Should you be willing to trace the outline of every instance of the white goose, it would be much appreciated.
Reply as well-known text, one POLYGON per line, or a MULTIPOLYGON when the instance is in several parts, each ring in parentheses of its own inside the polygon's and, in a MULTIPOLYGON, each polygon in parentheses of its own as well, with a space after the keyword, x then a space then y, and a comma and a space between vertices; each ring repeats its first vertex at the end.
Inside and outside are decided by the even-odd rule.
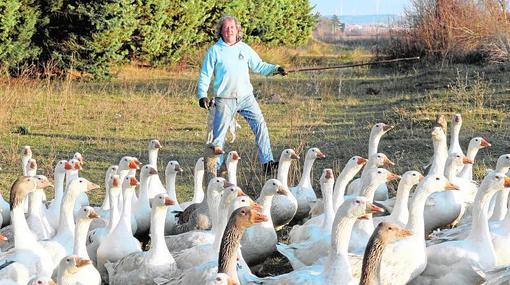
MULTIPOLYGON (((508 207, 508 195, 510 191, 510 188, 506 188, 502 191, 497 192, 495 196, 491 202, 491 207, 493 203, 494 205, 490 221, 499 221, 503 220, 507 213, 508 207)), ((495 171, 499 173, 505 174, 509 172, 510 166, 510 154, 503 154, 498 158, 495 171)))
POLYGON ((64 257, 72 253, 73 249, 75 226, 73 210, 77 198, 81 192, 86 192, 100 187, 84 178, 76 178, 71 181, 69 187, 64 195, 61 207, 61 214, 57 231, 54 237, 49 240, 40 242, 43 247, 49 252, 55 265, 64 257))
POLYGON ((170 235, 165 237, 166 243, 169 250, 173 253, 202 244, 211 243, 213 242, 215 235, 211 230, 203 230, 205 229, 209 229, 213 220, 216 224, 218 213, 218 205, 220 201, 221 195, 225 188, 229 187, 225 179, 221 177, 217 177, 210 180, 207 189, 205 199, 199 204, 192 204, 181 214, 186 214, 189 216, 183 226, 186 229, 182 229, 183 233, 175 235, 170 235), (202 228, 202 230, 195 230, 198 228, 202 228))
MULTIPOLYGON (((86 260, 90 259, 87 252, 86 247, 86 241, 88 229, 93 219, 99 218, 99 217, 93 208, 89 206, 85 206, 81 208, 80 213, 77 218, 74 241, 73 250, 72 254, 86 260)), ((99 273, 92 263, 88 263, 81 268, 76 274, 77 280, 82 280, 91 285, 101 285, 101 278, 99 273)))
POLYGON ((408 203, 409 195, 410 191, 413 186, 418 184, 424 178, 422 174, 417 171, 408 171, 403 174, 398 186, 396 199, 394 208, 390 215, 386 216, 374 217, 373 220, 375 226, 382 222, 392 223, 400 225, 407 225, 409 216, 408 203))
MULTIPOLYGON (((459 135, 462 124, 462 116, 459 114, 454 114, 452 120, 452 125, 450 137, 450 145, 448 150, 448 154, 450 155, 454 153, 459 153, 463 155, 465 155, 464 154, 461 147, 460 148, 459 135)), ((458 173, 454 174, 457 175, 458 173)))
POLYGON ((118 223, 110 234, 106 236, 97 249, 97 268, 101 275, 103 280, 107 280, 107 274, 105 264, 108 262, 114 263, 130 253, 142 251, 139 241, 133 237, 133 233, 131 227, 131 207, 132 195, 134 195, 135 187, 140 184, 135 177, 136 176, 128 175, 124 179, 122 186, 124 196, 123 201, 122 215, 118 223))
POLYGON ((110 198, 110 214, 108 218, 108 222, 105 227, 96 228, 90 231, 87 236, 87 240, 86 245, 88 254, 93 263, 97 265, 97 250, 102 242, 106 236, 110 234, 115 228, 119 220, 120 216, 120 210, 118 204, 119 198, 118 198, 121 194, 121 183, 119 175, 113 175, 111 179, 108 183, 110 185, 108 194, 110 198))
MULTIPOLYGON (((35 234, 38 240, 45 240, 51 238, 55 233, 55 229, 51 227, 49 223, 44 210, 46 209, 43 204, 43 198, 44 190, 37 188, 29 194, 29 206, 27 218, 27 223, 32 232, 35 234)), ((33 178, 44 181, 49 181, 47 177, 42 175, 37 175, 33 178)))
POLYGON ((413 233, 411 236, 387 247, 384 252, 380 272, 382 284, 406 284, 420 274, 425 268, 427 261, 426 247, 424 238, 425 234, 424 229, 424 210, 427 199, 431 194, 439 191, 457 189, 459 188, 448 181, 443 175, 427 175, 417 186, 411 205, 409 219, 406 228, 413 233))
POLYGON ((57 283, 59 285, 65 285, 90 284, 94 283, 89 283, 89 279, 82 280, 83 276, 79 273, 90 265, 92 261, 73 255, 63 257, 58 266, 57 283))
POLYGON ((134 252, 124 257, 116 263, 112 265, 109 270, 109 280, 111 285, 122 284, 136 284, 145 285, 160 284, 164 279, 168 280, 170 275, 172 275, 177 269, 176 263, 174 259, 166 246, 164 236, 164 220, 166 216, 167 207, 175 202, 165 194, 157 194, 151 201, 151 225, 150 229, 151 233, 151 247, 149 251, 143 252, 134 252))
POLYGON ((22 172, 24 176, 29 176, 27 170, 27 166, 30 159, 32 159, 32 156, 33 154, 30 146, 24 146, 22 152, 21 162, 22 172))
MULTIPOLYGON (((395 127, 393 126, 382 123, 376 123, 372 128, 370 134, 368 148, 368 159, 370 159, 372 155, 378 154, 378 148, 380 140, 384 134, 385 134, 389 131, 395 127)), ((388 190, 386 184, 382 184, 376 191, 375 200, 382 201, 388 199, 388 190)), ((357 178, 349 186, 346 193, 349 195, 358 195, 360 192, 359 187, 359 183, 357 178)), ((369 163, 367 163, 365 169, 369 167, 369 163)), ((375 167, 382 166, 379 165, 375 167)))
MULTIPOLYGON (((277 195, 274 196, 271 208, 271 216, 273 221, 274 227, 278 230, 291 221, 295 214, 297 209, 297 201, 293 194, 287 196, 277 195)), ((277 179, 281 182, 283 186, 288 188, 288 173, 293 159, 299 159, 299 157, 292 148, 283 150, 279 161, 277 179)))
POLYGON ((169 161, 167 165, 165 170, 166 184, 166 193, 171 199, 175 201, 175 203, 168 207, 168 211, 166 212, 165 227, 165 234, 169 234, 174 232, 177 223, 176 212, 182 212, 183 210, 180 205, 177 198, 176 191, 176 178, 177 174, 183 172, 183 170, 177 161, 169 161))
POLYGON ((369 214, 383 210, 371 204, 365 197, 348 197, 345 201, 339 208, 335 216, 331 233, 330 241, 327 245, 326 258, 324 265, 318 265, 310 266, 285 274, 273 277, 264 278, 262 284, 281 284, 285 285, 296 284, 335 284, 342 285, 355 284, 351 271, 348 252, 349 240, 353 226, 357 219, 368 218, 369 214))
POLYGON ((150 223, 151 211, 149 201, 149 186, 150 180, 158 174, 158 173, 155 167, 149 164, 141 167, 140 176, 140 187, 139 196, 136 202, 132 208, 132 214, 137 224, 137 230, 133 233, 136 235, 144 235, 148 233, 150 227, 150 223))
POLYGON ((106 219, 107 220, 109 216, 111 208, 111 201, 109 192, 110 188, 111 181, 113 177, 113 176, 117 174, 119 168, 118 165, 112 165, 107 169, 104 182, 105 188, 105 194, 102 205, 100 207, 96 207, 95 210, 101 217, 102 219, 106 219))
POLYGON ((237 167, 238 163, 241 158, 237 152, 235 151, 230 151, 227 156, 225 164, 226 164, 227 171, 228 177, 228 182, 234 185, 237 185, 237 167))
POLYGON ((273 197, 277 194, 284 195, 288 195, 289 190, 285 188, 279 180, 275 179, 269 179, 264 185, 257 200, 261 201, 262 213, 268 217, 268 220, 259 224, 254 225, 246 230, 241 240, 241 246, 242 254, 247 264, 252 265, 258 264, 262 262, 276 250, 277 236, 270 215, 271 206, 273 197))
POLYGON ((490 173, 484 179, 476 196, 473 211, 473 226, 467 239, 463 240, 447 242, 431 246, 427 248, 427 266, 424 272, 413 281, 415 284, 477 284, 481 282, 480 276, 475 272, 474 268, 480 268, 482 271, 488 269, 496 264, 496 258, 488 227, 488 221, 487 212, 490 200, 493 195, 505 187, 510 187, 510 178, 496 173, 490 173))
MULTIPOLYGON (((362 172, 360 177, 352 181, 349 185, 347 189, 347 194, 353 196, 357 196, 361 195, 362 189, 362 180, 363 178, 369 170, 378 168, 379 167, 388 167, 393 166, 396 164, 390 160, 385 154, 381 153, 371 154, 362 172)), ((375 199, 375 193, 374 196, 375 199)))
MULTIPOLYGON (((329 249, 330 233, 324 233, 317 238, 313 238, 303 242, 290 244, 288 246, 280 244, 277 245, 277 249, 288 258, 293 268, 298 269, 316 263, 319 259, 327 254, 329 249)), ((366 175, 363 183, 367 185, 367 186, 362 187, 367 189, 367 195, 373 197, 373 194, 381 183, 398 178, 398 176, 384 169, 371 169, 366 175)), ((352 247, 356 250, 349 249, 350 252, 362 252, 363 250, 356 247, 359 242, 359 247, 364 247, 366 243, 362 244, 359 240, 371 235, 370 229, 365 229, 368 227, 362 226, 364 227, 359 227, 358 232, 352 232, 352 236, 357 240, 350 239, 350 248, 352 247)), ((372 232, 373 230, 373 224, 371 219, 367 221, 372 225, 372 232)), ((369 196, 366 201, 370 201, 369 196)))
POLYGON ((304 166, 300 180, 298 185, 289 189, 296 199, 298 204, 298 208, 294 217, 294 220, 299 221, 307 217, 311 209, 311 204, 317 202, 317 197, 311 183, 311 173, 313 165, 316 159, 325 158, 325 154, 321 152, 319 148, 310 148, 307 152, 305 156, 304 166))
MULTIPOLYGON (((491 147, 491 144, 485 139, 481 137, 476 137, 471 139, 468 148, 466 156, 472 161, 474 161, 477 154, 479 150, 487 147, 491 147)), ((471 181, 473 177, 472 171, 473 167, 472 163, 471 165, 465 165, 463 169, 459 172, 458 176, 462 178, 466 179, 469 181, 471 181)))
MULTIPOLYGON (((125 180, 125 177, 129 175, 134 176, 136 175, 136 171, 140 169, 140 164, 141 164, 137 158, 129 156, 125 156, 120 159, 120 160, 118 164, 119 166, 118 171, 119 177, 121 182, 125 180)), ((122 211, 123 203, 123 193, 120 194, 118 204, 121 211, 122 211)), ((136 232, 136 223, 134 219, 132 223, 132 228, 133 232, 136 232)), ((133 193, 132 204, 133 206, 136 202, 136 193, 133 193)))
MULTIPOLYGON (((160 179, 159 175, 157 176, 150 176, 149 179, 148 198, 151 199, 156 195, 161 193, 165 193, 165 188, 160 179)), ((154 140, 149 141, 148 148, 149 164, 157 170, 158 168, 157 162, 158 158, 158 151, 162 148, 161 144, 158 140, 154 139, 154 140)))
POLYGON ((204 172, 204 158, 200 157, 197 161, 194 168, 194 177, 193 175, 194 183, 194 188, 193 197, 191 201, 187 201, 180 204, 183 210, 185 210, 189 205, 202 202, 204 198, 203 180, 204 172))
POLYGON ((46 212, 46 216, 49 223, 52 228, 56 230, 58 227, 60 216, 60 210, 64 193, 64 182, 66 171, 71 169, 72 165, 66 160, 60 160, 56 165, 54 170, 54 174, 55 194, 54 199, 50 203, 46 212))
POLYGON ((14 248, 8 251, 0 254, 0 260, 15 262, 0 270, 0 283, 15 282, 22 284, 26 284, 32 275, 36 275, 51 276, 54 267, 51 257, 48 253, 41 245, 30 231, 25 219, 23 207, 23 201, 29 193, 33 191, 37 188, 43 188, 51 185, 46 181, 38 180, 33 177, 25 176, 20 176, 13 184, 10 191, 11 218, 14 235, 14 248))

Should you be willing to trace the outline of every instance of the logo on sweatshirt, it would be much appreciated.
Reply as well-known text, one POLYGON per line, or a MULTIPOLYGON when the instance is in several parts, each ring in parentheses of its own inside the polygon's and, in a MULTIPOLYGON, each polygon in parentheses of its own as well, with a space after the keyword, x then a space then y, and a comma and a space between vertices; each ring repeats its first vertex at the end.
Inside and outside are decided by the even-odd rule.
POLYGON ((238 57, 240 61, 241 60, 244 60, 244 57, 242 53, 240 52, 238 57))

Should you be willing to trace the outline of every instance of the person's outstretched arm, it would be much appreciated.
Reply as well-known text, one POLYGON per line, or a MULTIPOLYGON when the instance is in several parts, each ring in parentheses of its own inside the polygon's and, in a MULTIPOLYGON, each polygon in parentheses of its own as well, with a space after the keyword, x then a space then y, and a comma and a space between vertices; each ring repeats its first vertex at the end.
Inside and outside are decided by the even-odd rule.
POLYGON ((261 74, 267 76, 272 75, 278 70, 279 66, 277 65, 267 63, 262 61, 260 57, 258 55, 252 48, 247 45, 246 44, 246 48, 248 51, 249 55, 248 62, 250 70, 255 73, 261 74))

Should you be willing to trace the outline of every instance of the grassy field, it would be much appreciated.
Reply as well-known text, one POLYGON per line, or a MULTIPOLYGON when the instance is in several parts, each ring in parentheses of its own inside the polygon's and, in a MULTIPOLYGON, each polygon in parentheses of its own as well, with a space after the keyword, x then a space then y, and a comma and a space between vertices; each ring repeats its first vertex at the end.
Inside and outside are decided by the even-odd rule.
MULTIPOLYGON (((367 156, 368 131, 375 122, 385 122, 397 126, 381 140, 380 150, 398 164, 391 170, 398 173, 413 169, 417 170, 428 161, 432 153, 429 130, 437 114, 449 115, 458 112, 464 116, 464 124, 461 133, 461 144, 465 149, 472 136, 483 136, 493 144, 492 148, 480 152, 474 169, 479 178, 486 167, 492 167, 499 154, 510 152, 510 95, 510 65, 437 67, 416 64, 292 74, 286 77, 253 77, 255 92, 268 123, 275 157, 285 148, 294 148, 302 155, 308 147, 316 146, 327 154, 327 158, 316 162, 313 174, 315 186, 323 168, 330 167, 339 172, 347 159, 354 155, 367 156)), ((195 97, 197 72, 192 70, 169 71, 157 70, 144 70, 134 67, 125 67, 119 73, 119 78, 110 82, 36 81, 21 79, 3 79, 0 84, 0 191, 6 199, 11 182, 20 174, 20 151, 23 145, 30 145, 39 164, 39 173, 52 177, 54 164, 60 159, 69 159, 76 150, 84 154, 86 165, 80 175, 102 185, 106 169, 125 155, 137 156, 143 163, 147 162, 147 143, 152 138, 158 138, 164 147, 160 152, 159 169, 161 173, 169 160, 178 160, 185 171, 177 180, 178 199, 189 200, 192 194, 192 172, 195 161, 202 154, 206 131, 206 112, 198 107, 195 97), (21 129, 29 131, 23 135, 21 129)), ((258 192, 266 178, 261 175, 252 134, 244 121, 240 121, 242 126, 238 132, 237 141, 227 146, 225 150, 237 150, 242 158, 238 170, 238 181, 247 193, 253 195, 258 192)), ((281 61, 298 65, 330 63, 362 58, 367 54, 360 49, 329 48, 329 54, 316 54, 312 48, 289 55, 280 54, 281 61), (348 57, 334 56, 338 51, 348 53, 348 57)), ((302 168, 302 160, 291 168, 290 185, 296 185, 302 168)), ((105 194, 100 190, 90 194, 92 203, 99 203, 105 194)), ((261 50, 262 57, 269 54, 270 50, 261 50)))

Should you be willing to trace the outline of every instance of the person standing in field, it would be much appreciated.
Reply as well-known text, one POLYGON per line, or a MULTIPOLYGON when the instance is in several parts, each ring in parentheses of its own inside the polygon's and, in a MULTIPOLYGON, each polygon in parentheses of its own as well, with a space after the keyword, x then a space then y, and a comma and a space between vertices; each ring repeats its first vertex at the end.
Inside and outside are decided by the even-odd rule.
MULTIPOLYGON (((262 113, 253 93, 253 87, 250 81, 249 71, 267 76, 272 75, 287 75, 286 71, 281 66, 263 62, 255 51, 240 39, 242 34, 240 22, 233 16, 228 15, 222 17, 217 26, 218 41, 208 50, 204 58, 198 81, 198 92, 199 106, 208 110, 214 103, 215 111, 212 128, 213 132, 213 138, 210 146, 214 148, 216 154, 222 152, 226 135, 231 122, 237 112, 246 119, 255 136, 255 141, 258 147, 259 160, 263 165, 264 173, 272 172, 278 166, 273 158, 268 130, 262 113), (214 75, 213 90, 214 100, 209 100, 207 94, 211 80, 214 75)), ((218 161, 217 167, 223 162, 223 155, 218 161)))

